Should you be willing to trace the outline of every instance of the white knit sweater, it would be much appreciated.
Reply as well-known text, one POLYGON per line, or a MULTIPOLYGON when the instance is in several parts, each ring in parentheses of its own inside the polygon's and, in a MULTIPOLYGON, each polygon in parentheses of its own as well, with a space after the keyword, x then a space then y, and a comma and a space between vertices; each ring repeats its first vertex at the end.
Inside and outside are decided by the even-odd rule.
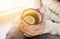
POLYGON ((45 12, 45 21, 46 19, 45 23, 46 21, 46 26, 44 31, 43 34, 46 33, 56 34, 60 35, 60 2, 59 2, 56 0, 42 0, 42 3, 41 10, 44 14, 45 12), (52 22, 52 20, 54 21, 56 22, 52 22))

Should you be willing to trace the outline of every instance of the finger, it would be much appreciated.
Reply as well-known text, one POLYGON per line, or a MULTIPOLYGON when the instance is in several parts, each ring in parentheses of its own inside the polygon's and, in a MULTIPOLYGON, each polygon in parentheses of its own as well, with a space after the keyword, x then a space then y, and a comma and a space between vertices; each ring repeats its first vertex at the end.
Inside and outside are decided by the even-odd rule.
POLYGON ((40 11, 40 7, 36 9, 38 10, 39 11, 40 11))
POLYGON ((41 13, 42 17, 42 23, 41 21, 42 24, 45 23, 45 17, 44 13, 41 13))
POLYGON ((22 32, 24 30, 22 30, 24 26, 22 22, 19 24, 19 27, 22 32))
POLYGON ((23 20, 21 20, 21 22, 19 23, 19 27, 23 32, 23 29, 25 25, 23 22, 23 20))
POLYGON ((30 37, 38 35, 40 35, 40 32, 36 32, 32 33, 26 32, 25 35, 30 37))
POLYGON ((24 33, 24 36, 29 37, 30 37, 32 36, 26 33, 24 33))
POLYGON ((28 28, 24 27, 23 28, 23 33, 30 32, 28 33, 33 33, 34 31, 28 28))
POLYGON ((36 36, 34 34, 36 33, 25 32, 24 35, 29 37, 36 36))
POLYGON ((39 29, 40 29, 40 25, 30 25, 28 28, 33 31, 35 31, 39 29))

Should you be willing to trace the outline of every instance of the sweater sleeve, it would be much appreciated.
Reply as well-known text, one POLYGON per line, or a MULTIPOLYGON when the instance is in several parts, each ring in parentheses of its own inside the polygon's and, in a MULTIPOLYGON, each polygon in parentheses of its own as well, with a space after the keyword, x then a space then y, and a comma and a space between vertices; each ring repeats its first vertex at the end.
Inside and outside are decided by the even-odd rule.
POLYGON ((60 2, 56 0, 44 0, 46 1, 42 0, 42 4, 53 11, 53 12, 57 12, 55 13, 60 16, 60 2))
POLYGON ((44 31, 43 34, 45 33, 56 34, 60 35, 60 23, 56 23, 52 22, 49 20, 46 21, 46 26, 44 31))

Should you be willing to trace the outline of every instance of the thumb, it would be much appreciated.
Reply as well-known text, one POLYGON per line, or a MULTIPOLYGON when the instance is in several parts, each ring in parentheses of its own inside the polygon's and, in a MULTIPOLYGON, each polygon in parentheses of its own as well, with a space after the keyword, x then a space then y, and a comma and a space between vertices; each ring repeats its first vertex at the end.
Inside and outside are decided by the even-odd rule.
POLYGON ((41 8, 37 8, 38 12, 40 9, 41 8))
POLYGON ((45 23, 45 17, 44 13, 41 13, 42 17, 42 23, 45 23))

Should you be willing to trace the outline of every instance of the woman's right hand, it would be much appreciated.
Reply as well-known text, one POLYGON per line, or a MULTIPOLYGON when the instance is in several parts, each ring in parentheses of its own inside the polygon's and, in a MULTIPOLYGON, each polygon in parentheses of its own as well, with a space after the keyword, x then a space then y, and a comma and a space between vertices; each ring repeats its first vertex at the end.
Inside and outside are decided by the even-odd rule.
POLYGON ((21 31, 22 31, 25 36, 30 37, 42 34, 43 30, 44 32, 45 24, 45 20, 44 16, 45 18, 44 13, 42 13, 42 16, 43 18, 41 23, 36 25, 32 25, 26 26, 23 21, 21 22, 19 26, 21 27, 19 27, 21 31))

